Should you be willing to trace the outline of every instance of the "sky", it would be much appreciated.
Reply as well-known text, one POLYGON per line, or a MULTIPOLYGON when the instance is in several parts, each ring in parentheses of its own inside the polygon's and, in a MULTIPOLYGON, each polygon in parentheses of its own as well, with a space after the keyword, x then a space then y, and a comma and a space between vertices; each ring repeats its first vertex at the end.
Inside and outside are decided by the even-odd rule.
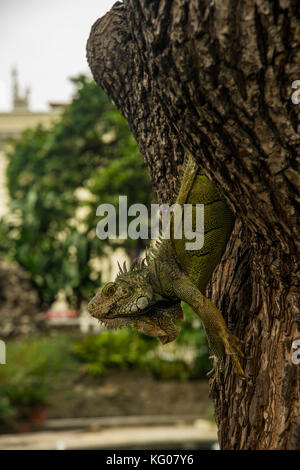
POLYGON ((116 0, 0 0, 0 112, 10 111, 12 107, 11 71, 14 66, 18 69, 20 89, 22 95, 27 85, 31 88, 30 109, 34 111, 44 111, 48 109, 48 102, 68 102, 72 95, 73 87, 68 78, 84 73, 90 73, 86 58, 85 48, 91 27, 96 20, 110 9, 116 0))

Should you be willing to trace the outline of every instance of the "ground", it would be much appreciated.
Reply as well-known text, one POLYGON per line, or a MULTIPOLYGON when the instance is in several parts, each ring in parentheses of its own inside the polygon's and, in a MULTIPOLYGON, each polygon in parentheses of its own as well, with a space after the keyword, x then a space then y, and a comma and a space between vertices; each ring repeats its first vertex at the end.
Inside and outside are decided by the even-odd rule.
POLYGON ((151 374, 132 371, 109 372, 105 376, 95 377, 84 373, 63 375, 56 381, 51 398, 51 405, 48 409, 47 414, 48 418, 62 418, 141 415, 192 415, 196 418, 201 417, 213 420, 213 407, 208 395, 209 391, 207 381, 160 381, 153 378, 151 374))

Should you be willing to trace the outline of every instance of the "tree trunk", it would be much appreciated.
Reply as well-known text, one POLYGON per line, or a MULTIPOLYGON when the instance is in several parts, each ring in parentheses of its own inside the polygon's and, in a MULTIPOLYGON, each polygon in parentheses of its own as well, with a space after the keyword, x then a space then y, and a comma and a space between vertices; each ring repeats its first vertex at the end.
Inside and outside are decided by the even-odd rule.
POLYGON ((300 338, 299 276, 299 187, 300 105, 292 103, 292 82, 300 79, 300 11, 297 0, 158 0, 154 2, 143 0, 125 0, 114 7, 94 24, 88 43, 88 58, 95 80, 115 102, 126 118, 149 168, 151 179, 159 201, 167 202, 172 199, 175 184, 185 153, 189 151, 224 196, 237 218, 235 228, 222 261, 214 273, 208 292, 214 303, 221 308, 230 330, 244 341, 245 359, 244 367, 249 380, 243 382, 232 373, 230 360, 227 361, 224 386, 213 395, 221 449, 300 449, 300 408, 299 389, 300 367, 292 361, 293 342, 300 338))

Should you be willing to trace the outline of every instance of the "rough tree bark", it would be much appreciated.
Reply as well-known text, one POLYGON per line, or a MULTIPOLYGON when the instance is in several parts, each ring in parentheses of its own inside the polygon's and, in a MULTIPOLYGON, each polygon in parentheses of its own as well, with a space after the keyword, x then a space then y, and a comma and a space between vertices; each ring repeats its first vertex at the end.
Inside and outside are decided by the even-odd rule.
POLYGON ((300 403, 299 392, 300 366, 292 362, 292 342, 300 337, 299 274, 299 190, 300 106, 292 103, 292 82, 300 78, 300 11, 297 0, 136 0, 127 0, 117 4, 94 24, 88 43, 88 58, 95 80, 115 102, 126 118, 144 156, 159 201, 171 201, 174 185, 186 151, 191 152, 208 177, 217 185, 237 218, 235 229, 224 256, 213 277, 207 293, 221 309, 232 332, 242 339, 247 357, 244 366, 249 379, 243 382, 234 376, 228 360, 223 388, 213 395, 221 449, 300 449, 300 403))

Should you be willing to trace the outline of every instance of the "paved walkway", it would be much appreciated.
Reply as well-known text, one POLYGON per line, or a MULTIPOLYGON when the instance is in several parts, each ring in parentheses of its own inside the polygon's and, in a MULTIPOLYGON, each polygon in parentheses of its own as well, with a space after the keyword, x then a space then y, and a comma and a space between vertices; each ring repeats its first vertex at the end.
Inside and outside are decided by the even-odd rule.
POLYGON ((215 424, 209 422, 204 420, 196 420, 193 425, 153 426, 136 426, 91 430, 46 431, 15 435, 0 435, 0 450, 34 450, 95 449, 181 449, 193 449, 197 448, 210 449, 217 440, 217 433, 215 424))

